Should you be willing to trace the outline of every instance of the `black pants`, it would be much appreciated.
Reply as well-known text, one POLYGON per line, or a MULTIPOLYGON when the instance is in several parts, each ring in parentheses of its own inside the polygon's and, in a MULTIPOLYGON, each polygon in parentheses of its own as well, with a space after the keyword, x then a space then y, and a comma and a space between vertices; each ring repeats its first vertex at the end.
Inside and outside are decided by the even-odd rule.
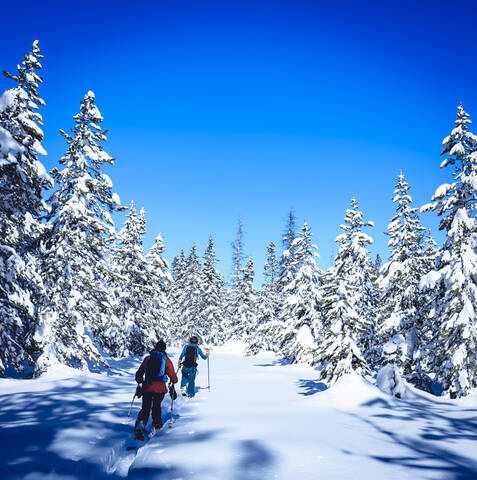
POLYGON ((136 422, 136 426, 141 420, 144 424, 145 428, 149 420, 149 416, 152 406, 152 420, 154 426, 162 426, 162 420, 161 403, 164 398, 165 393, 161 393, 145 392, 142 398, 142 407, 139 413, 136 422))

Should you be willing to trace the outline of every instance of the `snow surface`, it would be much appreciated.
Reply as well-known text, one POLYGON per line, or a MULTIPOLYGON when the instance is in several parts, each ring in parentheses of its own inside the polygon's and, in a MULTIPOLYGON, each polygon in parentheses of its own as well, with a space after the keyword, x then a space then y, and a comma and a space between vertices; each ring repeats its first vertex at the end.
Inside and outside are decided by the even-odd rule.
MULTIPOLYGON (((251 357, 243 357, 243 345, 237 342, 213 351, 211 355, 211 391, 207 390, 207 369, 204 360, 199 364, 198 391, 194 400, 177 399, 173 428, 166 427, 135 453, 124 449, 130 443, 133 422, 140 406, 137 400, 128 423, 127 412, 135 389, 134 374, 140 359, 113 361, 111 373, 85 373, 59 366, 43 377, 33 380, 0 379, 0 470, 2 479, 57 480, 112 478, 157 479, 214 479, 229 480, 278 479, 341 479, 346 478, 401 479, 452 479, 477 478, 477 394, 458 401, 439 399, 408 387, 406 401, 392 398, 358 375, 343 376, 331 389, 316 381, 317 371, 306 365, 285 365, 269 353, 251 357)), ((170 401, 168 396, 163 405, 163 421, 169 420, 170 401)))

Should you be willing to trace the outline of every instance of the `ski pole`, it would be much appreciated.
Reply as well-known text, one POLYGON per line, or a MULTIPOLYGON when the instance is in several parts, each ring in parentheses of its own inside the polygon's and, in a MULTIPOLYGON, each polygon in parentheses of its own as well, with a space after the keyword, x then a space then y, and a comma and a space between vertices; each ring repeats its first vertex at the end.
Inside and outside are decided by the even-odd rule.
POLYGON ((210 351, 211 350, 207 349, 208 356, 207 357, 208 376, 208 390, 210 393, 210 365, 209 361, 210 351))
POLYGON ((136 393, 135 393, 131 402, 131 403, 128 414, 128 419, 130 416, 131 411, 133 404, 133 403, 136 397, 136 393))

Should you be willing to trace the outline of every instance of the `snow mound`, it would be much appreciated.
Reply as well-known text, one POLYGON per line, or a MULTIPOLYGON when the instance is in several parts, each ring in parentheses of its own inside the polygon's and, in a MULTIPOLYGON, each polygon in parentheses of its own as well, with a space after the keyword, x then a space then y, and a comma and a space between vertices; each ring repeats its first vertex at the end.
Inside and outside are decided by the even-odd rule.
POLYGON ((231 354, 244 355, 246 350, 246 346, 244 342, 239 340, 229 340, 221 346, 213 347, 213 352, 218 353, 227 353, 231 354))
POLYGON ((384 398, 384 396, 375 386, 358 374, 347 374, 338 379, 336 383, 320 395, 320 399, 325 405, 334 407, 337 409, 346 411, 355 409, 362 405, 378 398, 384 398))
POLYGON ((401 376, 398 368, 393 364, 388 364, 380 369, 377 375, 376 382, 376 386, 383 392, 389 395, 394 396, 398 398, 404 398, 406 395, 407 389, 401 376))

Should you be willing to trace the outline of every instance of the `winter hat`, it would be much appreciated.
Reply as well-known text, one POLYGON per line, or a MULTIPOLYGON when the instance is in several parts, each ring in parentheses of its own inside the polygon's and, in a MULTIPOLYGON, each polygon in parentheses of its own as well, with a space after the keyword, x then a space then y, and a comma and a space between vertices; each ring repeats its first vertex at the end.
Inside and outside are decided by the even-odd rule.
POLYGON ((194 335, 192 336, 191 336, 189 341, 191 342, 189 343, 193 343, 198 344, 199 342, 198 337, 194 335))
POLYGON ((166 351, 166 344, 161 338, 156 344, 154 350, 164 352, 166 351))

